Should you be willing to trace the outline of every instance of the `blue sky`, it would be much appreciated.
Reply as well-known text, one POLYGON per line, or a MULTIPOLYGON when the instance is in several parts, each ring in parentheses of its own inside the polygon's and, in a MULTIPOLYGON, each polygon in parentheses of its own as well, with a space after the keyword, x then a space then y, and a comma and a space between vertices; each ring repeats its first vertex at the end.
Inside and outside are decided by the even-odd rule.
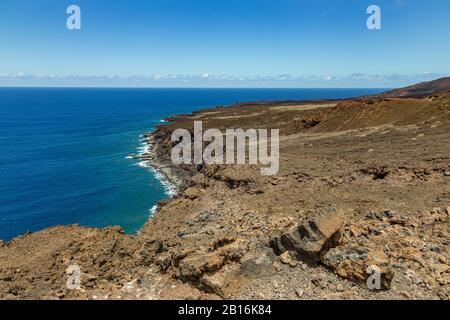
POLYGON ((328 87, 394 87, 450 75, 450 1, 444 0, 165 0, 0 0, 0 85, 171 86, 233 86, 328 87), (72 4, 80 6, 82 14, 82 30, 68 30, 66 26, 66 8, 72 4), (367 7, 372 4, 380 5, 382 12, 382 30, 370 30, 366 28, 367 7))

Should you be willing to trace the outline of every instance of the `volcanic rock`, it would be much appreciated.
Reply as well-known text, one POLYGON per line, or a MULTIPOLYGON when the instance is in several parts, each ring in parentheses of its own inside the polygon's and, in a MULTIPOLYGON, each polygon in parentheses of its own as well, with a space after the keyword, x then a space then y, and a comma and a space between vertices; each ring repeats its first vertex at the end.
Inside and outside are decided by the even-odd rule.
POLYGON ((308 220, 295 226, 290 230, 282 234, 279 238, 275 239, 272 243, 276 251, 281 252, 289 251, 291 255, 302 261, 313 264, 319 262, 322 256, 332 247, 338 243, 342 235, 342 228, 344 224, 344 216, 342 211, 330 208, 321 209, 308 220))
POLYGON ((372 274, 370 270, 371 268, 376 268, 380 271, 381 289, 389 289, 393 278, 394 274, 387 258, 383 251, 379 250, 371 250, 367 248, 354 246, 349 246, 345 247, 338 247, 330 249, 330 251, 326 253, 322 260, 324 264, 334 271, 335 273, 344 278, 360 285, 367 286, 368 277, 372 274))

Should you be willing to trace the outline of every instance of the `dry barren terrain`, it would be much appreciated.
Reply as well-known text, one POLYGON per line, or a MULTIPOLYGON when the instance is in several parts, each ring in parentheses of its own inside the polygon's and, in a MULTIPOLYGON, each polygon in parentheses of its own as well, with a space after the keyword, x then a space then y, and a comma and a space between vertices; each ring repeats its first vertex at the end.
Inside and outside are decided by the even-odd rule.
POLYGON ((0 298, 5 299, 84 299, 234 299, 450 299, 450 94, 440 93, 419 98, 362 98, 348 101, 251 103, 211 109, 176 117, 147 136, 155 143, 152 152, 142 158, 177 175, 184 185, 177 196, 161 204, 154 219, 149 220, 138 235, 125 235, 118 227, 103 230, 72 226, 61 226, 22 236, 9 243, 0 243, 0 298), (225 165, 172 167, 169 159, 172 146, 171 133, 176 128, 193 129, 193 120, 202 120, 204 128, 280 128, 280 170, 276 176, 262 176, 257 165, 225 165), (78 265, 82 272, 80 290, 68 290, 66 268, 71 265, 78 265), (381 273, 381 290, 369 290, 366 285, 369 266, 377 266, 381 273))

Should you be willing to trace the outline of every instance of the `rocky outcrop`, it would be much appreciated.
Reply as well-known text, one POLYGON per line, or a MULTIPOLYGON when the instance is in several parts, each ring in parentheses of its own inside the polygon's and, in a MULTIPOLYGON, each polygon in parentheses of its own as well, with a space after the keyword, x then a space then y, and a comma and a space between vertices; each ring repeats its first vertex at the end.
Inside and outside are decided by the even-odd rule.
POLYGON ((376 272, 375 276, 379 278, 380 285, 378 288, 376 283, 373 288, 377 290, 384 289, 389 289, 394 275, 394 273, 386 255, 383 251, 379 250, 375 251, 364 247, 352 246, 346 246, 342 247, 333 248, 325 254, 322 260, 323 263, 341 277, 365 287, 372 288, 368 284, 369 277, 376 272))
POLYGON ((381 287, 377 289, 389 289, 393 276, 393 272, 387 257, 382 250, 371 250, 365 247, 353 246, 338 246, 342 237, 344 228, 344 216, 343 212, 335 209, 328 208, 321 209, 309 219, 294 226, 290 231, 283 233, 272 241, 272 246, 280 255, 280 261, 295 268, 296 264, 292 258, 314 265, 319 263, 324 265, 341 277, 363 286, 367 286, 367 280, 375 268, 380 274, 380 279, 381 287))
POLYGON ((282 234, 272 241, 272 247, 279 253, 288 251, 299 260, 312 264, 318 263, 327 251, 338 243, 342 235, 342 230, 344 223, 344 216, 343 212, 332 208, 321 209, 309 219, 296 225, 290 230, 282 234))
POLYGON ((242 257, 242 252, 239 246, 239 242, 234 242, 227 244, 229 240, 220 240, 219 247, 212 251, 201 252, 195 251, 182 258, 179 262, 175 260, 172 267, 175 271, 175 276, 184 282, 188 282, 201 289, 207 292, 215 294, 223 297, 227 288, 234 281, 238 281, 238 273, 240 269, 240 260, 242 257))
POLYGON ((200 280, 199 287, 203 290, 217 295, 223 298, 226 298, 225 292, 231 292, 236 291, 233 287, 239 288, 239 264, 233 263, 232 264, 228 264, 222 268, 217 272, 212 274, 206 273, 202 276, 200 280))

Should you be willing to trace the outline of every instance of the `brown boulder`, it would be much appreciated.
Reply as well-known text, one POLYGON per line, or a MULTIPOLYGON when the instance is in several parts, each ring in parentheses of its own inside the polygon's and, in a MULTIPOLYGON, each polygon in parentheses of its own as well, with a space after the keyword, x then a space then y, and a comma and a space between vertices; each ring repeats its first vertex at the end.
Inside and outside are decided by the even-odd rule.
POLYGON ((192 187, 185 190, 184 195, 187 199, 194 200, 198 198, 202 193, 200 189, 195 187, 192 187))
POLYGON ((202 174, 200 173, 188 178, 188 181, 193 185, 195 185, 203 187, 207 187, 209 184, 209 180, 202 174))
POLYGON ((219 271, 213 274, 204 274, 200 282, 200 287, 206 292, 215 294, 225 299, 226 292, 234 289, 234 287, 238 287, 239 278, 238 276, 239 268, 239 264, 229 264, 223 268, 219 271))
POLYGON ((312 264, 319 262, 321 258, 329 249, 337 244, 341 238, 342 234, 342 230, 344 223, 344 215, 342 211, 338 211, 334 209, 329 208, 321 210, 306 221, 297 225, 289 231, 283 234, 271 243, 274 248, 279 254, 288 251, 299 260, 312 264))
POLYGON ((298 262, 293 260, 289 251, 287 251, 282 254, 281 254, 279 258, 280 258, 281 263, 288 265, 292 267, 296 267, 298 264, 298 262))
POLYGON ((168 269, 172 264, 173 255, 169 252, 164 252, 160 254, 155 258, 154 263, 163 271, 168 269))
POLYGON ((154 240, 146 240, 141 246, 134 254, 134 258, 136 262, 140 265, 148 266, 149 265, 153 263, 156 256, 158 254, 163 251, 163 245, 160 241, 154 240))
POLYGON ((276 272, 271 259, 265 252, 261 252, 256 254, 244 257, 241 261, 240 270, 241 275, 247 278, 260 278, 273 276, 276 272))
POLYGON ((368 286, 368 280, 371 275, 373 275, 374 270, 378 270, 380 278, 380 287, 374 289, 381 289, 385 290, 390 288, 391 282, 393 278, 394 274, 390 265, 387 257, 382 250, 370 249, 364 247, 354 246, 332 248, 322 259, 323 263, 341 277, 368 288, 373 289, 368 286))
POLYGON ((198 254, 187 257, 180 261, 178 268, 177 277, 183 280, 194 281, 199 279, 203 273, 208 272, 216 271, 222 267, 225 261, 224 257, 222 255, 215 253, 206 253, 204 254, 198 254))

